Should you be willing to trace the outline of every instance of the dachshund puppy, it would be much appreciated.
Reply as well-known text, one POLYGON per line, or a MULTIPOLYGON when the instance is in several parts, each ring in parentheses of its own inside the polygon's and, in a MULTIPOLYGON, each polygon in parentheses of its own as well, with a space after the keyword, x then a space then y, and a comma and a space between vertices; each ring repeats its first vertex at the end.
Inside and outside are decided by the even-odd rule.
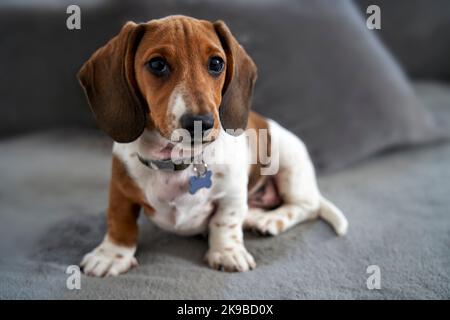
POLYGON ((159 227, 181 235, 208 234, 209 248, 204 259, 213 268, 228 271, 246 271, 256 267, 254 259, 243 243, 243 229, 253 229, 262 234, 277 235, 303 221, 321 217, 330 223, 339 236, 345 234, 348 224, 340 210, 322 196, 318 189, 314 169, 306 149, 300 139, 275 122, 250 111, 252 93, 257 73, 255 64, 222 21, 211 22, 183 16, 170 16, 165 18, 138 24, 131 22, 125 24, 119 34, 95 52, 79 71, 78 77, 100 128, 114 139, 108 212, 108 230, 101 244, 85 256, 81 264, 85 273, 94 276, 114 276, 125 272, 138 263, 135 257, 138 235, 137 219, 141 211, 159 227), (266 161, 259 161, 262 149, 266 149, 266 161), (249 139, 249 132, 254 132, 253 139, 249 139))

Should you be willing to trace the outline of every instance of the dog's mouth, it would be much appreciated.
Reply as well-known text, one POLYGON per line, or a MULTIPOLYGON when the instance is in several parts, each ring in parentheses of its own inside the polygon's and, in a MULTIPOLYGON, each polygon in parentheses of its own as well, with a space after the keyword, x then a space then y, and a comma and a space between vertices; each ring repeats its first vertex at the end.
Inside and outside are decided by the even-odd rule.
POLYGON ((146 132, 139 141, 139 154, 144 157, 152 160, 168 162, 182 162, 186 163, 191 160, 200 156, 203 152, 205 148, 215 140, 211 139, 207 141, 195 141, 192 143, 187 143, 172 141, 163 137, 158 132, 146 132))
POLYGON ((159 150, 158 154, 158 159, 154 159, 157 160, 166 161, 170 160, 172 156, 172 152, 175 146, 174 144, 170 143, 169 142, 166 146, 159 150))
POLYGON ((214 141, 210 140, 209 141, 193 142, 189 144, 177 143, 170 142, 164 147, 160 150, 163 160, 181 161, 179 160, 183 161, 187 159, 193 159, 199 156, 203 153, 205 147, 206 147, 214 141))

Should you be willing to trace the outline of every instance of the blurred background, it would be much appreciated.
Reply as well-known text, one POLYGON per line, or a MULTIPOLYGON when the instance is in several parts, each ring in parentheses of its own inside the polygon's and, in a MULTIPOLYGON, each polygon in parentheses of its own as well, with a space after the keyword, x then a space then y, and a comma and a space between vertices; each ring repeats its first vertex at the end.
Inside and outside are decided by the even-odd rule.
POLYGON ((72 295, 63 289, 65 266, 75 263, 102 238, 104 227, 104 209, 107 204, 111 140, 98 130, 76 76, 77 71, 93 52, 115 35, 126 21, 143 22, 173 14, 182 14, 209 20, 222 19, 256 62, 259 75, 254 95, 254 110, 279 122, 304 139, 320 176, 320 187, 348 214, 351 230, 347 239, 321 248, 320 243, 331 238, 325 227, 300 226, 316 240, 314 245, 290 233, 270 243, 249 239, 250 249, 274 277, 276 285, 285 288, 277 291, 258 280, 260 271, 238 278, 209 272, 195 262, 204 249, 201 241, 182 242, 175 237, 154 229, 142 242, 155 241, 149 252, 142 251, 138 259, 149 262, 153 253, 156 262, 122 278, 134 284, 134 290, 121 290, 121 297, 172 298, 238 298, 449 298, 450 240, 449 194, 450 190, 450 146, 447 141, 450 134, 450 2, 446 0, 159 0, 137 1, 99 0, 1 0, 0 5, 0 177, 0 298, 90 298, 119 297, 110 286, 92 279, 85 291, 72 295), (373 258, 385 268, 391 270, 383 292, 369 293, 359 281, 373 258), (73 3, 81 8, 81 30, 68 30, 66 8, 73 3), (381 30, 369 30, 366 25, 368 5, 378 5, 381 11, 381 30), (168 290, 145 291, 139 279, 144 274, 147 285, 168 290), (321 275, 322 270, 334 279, 336 286, 330 286, 321 275), (236 280, 235 286, 224 288, 221 281, 236 280))

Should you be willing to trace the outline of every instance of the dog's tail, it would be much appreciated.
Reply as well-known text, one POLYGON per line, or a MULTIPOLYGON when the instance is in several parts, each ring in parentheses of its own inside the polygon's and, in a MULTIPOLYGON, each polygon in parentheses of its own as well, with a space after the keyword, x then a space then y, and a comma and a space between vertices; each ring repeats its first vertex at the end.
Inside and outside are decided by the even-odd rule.
POLYGON ((348 222, 346 218, 339 208, 338 208, 332 203, 328 200, 325 197, 321 196, 320 203, 320 211, 319 216, 331 225, 334 229, 338 236, 342 236, 346 234, 348 227, 348 222))

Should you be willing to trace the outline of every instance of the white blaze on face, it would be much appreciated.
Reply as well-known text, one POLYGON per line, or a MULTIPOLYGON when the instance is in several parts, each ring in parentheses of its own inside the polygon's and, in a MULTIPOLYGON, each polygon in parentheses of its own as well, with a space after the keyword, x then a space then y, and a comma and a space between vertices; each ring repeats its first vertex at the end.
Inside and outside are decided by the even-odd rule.
POLYGON ((170 119, 172 119, 172 123, 171 124, 173 129, 177 128, 178 126, 179 121, 181 117, 186 111, 186 106, 185 102, 183 98, 183 91, 182 87, 178 86, 173 90, 169 102, 169 114, 171 115, 170 119))

